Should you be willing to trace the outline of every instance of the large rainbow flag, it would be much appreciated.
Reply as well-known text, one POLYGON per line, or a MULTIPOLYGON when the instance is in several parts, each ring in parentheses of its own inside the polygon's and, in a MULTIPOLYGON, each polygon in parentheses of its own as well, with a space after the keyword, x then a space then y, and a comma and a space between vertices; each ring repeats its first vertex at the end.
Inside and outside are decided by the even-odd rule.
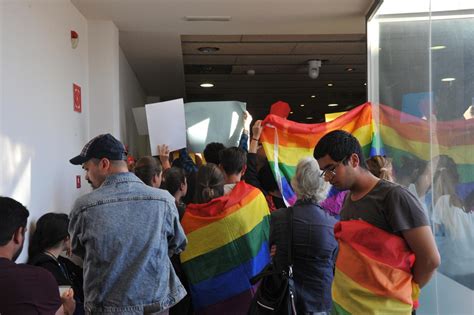
POLYGON ((335 236, 339 244, 339 250, 336 265, 335 275, 332 287, 333 307, 332 314, 346 315, 351 314, 385 314, 411 314, 413 308, 418 302, 419 288, 413 281, 411 270, 415 260, 415 256, 411 251, 403 238, 380 229, 364 221, 356 220, 338 222, 335 228, 335 236))
POLYGON ((298 161, 307 156, 312 156, 314 147, 321 137, 332 130, 341 129, 352 133, 360 142, 366 157, 376 154, 385 154, 393 159, 395 169, 399 169, 402 156, 414 157, 427 161, 434 155, 444 154, 453 158, 457 165, 460 176, 460 183, 458 187, 458 193, 463 198, 474 189, 474 155, 469 153, 474 151, 474 120, 438 121, 435 125, 429 121, 404 113, 384 105, 377 105, 378 116, 373 118, 373 109, 371 103, 365 103, 330 122, 314 124, 304 124, 291 121, 275 115, 268 115, 263 122, 264 127, 261 138, 264 149, 285 202, 290 206, 296 201, 296 197, 290 185, 291 179, 294 175, 298 161))
POLYGON ((260 190, 241 181, 235 187, 230 194, 213 200, 205 204, 191 204, 187 207, 181 223, 188 239, 188 244, 185 251, 181 255, 181 261, 189 283, 194 309, 197 314, 246 314, 255 290, 250 282, 251 278, 259 273, 270 261, 268 241, 269 237, 269 211, 266 200, 260 190))
POLYGON ((435 155, 447 155, 451 157, 457 165, 460 182, 457 188, 459 195, 463 198, 474 189, 474 139, 474 119, 466 120, 463 119, 451 121, 438 121, 434 124, 428 121, 399 111, 387 106, 379 105, 379 126, 381 142, 386 155, 392 158, 396 169, 400 167, 401 156, 407 156, 413 158, 417 158, 428 161, 435 155))
POLYGON ((284 199, 288 205, 292 205, 296 201, 296 197, 290 185, 291 179, 295 174, 297 164, 303 157, 312 156, 315 145, 325 134, 333 130, 341 129, 350 132, 358 139, 362 146, 365 154, 370 152, 374 135, 374 129, 372 117, 372 112, 370 102, 357 107, 343 115, 332 121, 327 123, 309 124, 304 124, 291 121, 275 115, 268 115, 263 122, 264 128, 260 139, 284 199))

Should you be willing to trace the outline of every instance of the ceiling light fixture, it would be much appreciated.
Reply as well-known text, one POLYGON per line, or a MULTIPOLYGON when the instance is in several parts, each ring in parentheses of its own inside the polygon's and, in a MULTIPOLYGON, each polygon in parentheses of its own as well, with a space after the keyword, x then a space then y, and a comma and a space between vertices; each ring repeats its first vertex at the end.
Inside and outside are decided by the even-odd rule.
POLYGON ((256 71, 253 69, 249 69, 246 71, 247 75, 249 75, 251 76, 255 75, 256 71))
POLYGON ((231 20, 231 16, 184 16, 184 20, 189 21, 199 21, 226 22, 231 20))
POLYGON ((352 72, 356 69, 352 68, 348 67, 350 68, 346 68, 345 71, 350 72, 352 72))
POLYGON ((436 45, 438 46, 433 46, 429 49, 434 50, 441 50, 446 48, 446 46, 442 45, 436 45))
POLYGON ((200 84, 200 87, 205 88, 210 88, 214 87, 214 84, 207 82, 200 84))
POLYGON ((314 119, 312 118, 314 117, 309 116, 305 118, 308 120, 314 119))
POLYGON ((290 110, 290 114, 293 114, 295 112, 291 111, 290 110))
POLYGON ((312 79, 316 79, 319 75, 320 70, 322 63, 322 61, 320 60, 309 60, 308 63, 308 76, 312 79))
POLYGON ((331 87, 335 84, 331 83, 328 83, 327 86, 329 87, 331 87))
POLYGON ((338 106, 338 104, 334 103, 330 104, 327 105, 330 107, 334 107, 338 106))
POLYGON ((441 81, 444 82, 451 82, 457 80, 455 78, 449 77, 447 78, 442 78, 441 81))
POLYGON ((304 107, 305 105, 306 104, 301 104, 300 107, 304 107))
POLYGON ((364 86, 367 86, 367 83, 365 81, 364 86))
POLYGON ((311 98, 316 98, 316 95, 311 95, 311 98))
POLYGON ((197 50, 203 53, 212 53, 216 52, 220 50, 218 47, 214 47, 208 46, 210 47, 199 47, 197 50))

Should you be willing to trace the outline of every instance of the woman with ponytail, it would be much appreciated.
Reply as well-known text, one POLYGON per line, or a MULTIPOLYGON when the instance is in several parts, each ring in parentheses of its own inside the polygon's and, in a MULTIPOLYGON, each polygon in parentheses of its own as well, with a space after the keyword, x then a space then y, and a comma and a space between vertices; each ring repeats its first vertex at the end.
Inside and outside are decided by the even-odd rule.
POLYGON ((57 213, 47 213, 38 219, 35 230, 31 237, 28 251, 29 255, 28 264, 41 267, 50 271, 56 280, 59 286, 69 286, 73 288, 74 292, 74 298, 76 301, 76 309, 74 314, 84 314, 83 301, 83 280, 82 269, 65 257, 59 255, 65 251, 68 255, 71 249, 70 238, 68 231, 69 220, 67 214, 57 213))
POLYGON ((197 175, 197 182, 195 194, 195 203, 200 204, 206 203, 212 200, 212 199, 220 197, 224 195, 224 189, 225 179, 223 173, 214 163, 209 163, 199 169, 197 175))
POLYGON ((459 183, 459 176, 456 164, 452 158, 446 155, 440 155, 438 161, 433 178, 433 204, 434 204, 432 220, 434 224, 434 230, 441 256, 441 264, 438 270, 444 274, 472 290, 474 289, 474 214, 467 209, 466 205, 457 193, 457 186, 459 183))
POLYGON ((394 182, 394 179, 392 173, 392 161, 391 159, 381 155, 375 155, 365 161, 370 172, 375 176, 381 179, 388 180, 386 181, 394 182))
POLYGON ((215 164, 209 163, 200 167, 197 173, 194 203, 188 204, 181 222, 188 240, 187 246, 180 256, 182 266, 187 277, 193 305, 194 314, 247 314, 255 289, 250 279, 259 273, 270 260, 268 244, 270 215, 266 199, 259 189, 242 181, 237 182, 234 187, 228 194, 224 194, 225 177, 220 168, 215 164))

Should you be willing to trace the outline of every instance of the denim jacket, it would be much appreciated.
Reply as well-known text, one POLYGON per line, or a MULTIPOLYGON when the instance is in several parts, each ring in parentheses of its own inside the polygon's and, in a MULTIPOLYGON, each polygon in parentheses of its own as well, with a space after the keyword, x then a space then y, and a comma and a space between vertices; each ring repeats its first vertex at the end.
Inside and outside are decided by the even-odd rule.
POLYGON ((182 299, 187 293, 175 273, 169 257, 184 250, 187 240, 180 224, 174 198, 166 191, 147 186, 132 173, 119 173, 108 176, 99 188, 77 199, 70 215, 69 232, 71 236, 73 252, 84 259, 84 287, 86 312, 94 314, 143 314, 146 309, 161 311, 167 309, 182 299))

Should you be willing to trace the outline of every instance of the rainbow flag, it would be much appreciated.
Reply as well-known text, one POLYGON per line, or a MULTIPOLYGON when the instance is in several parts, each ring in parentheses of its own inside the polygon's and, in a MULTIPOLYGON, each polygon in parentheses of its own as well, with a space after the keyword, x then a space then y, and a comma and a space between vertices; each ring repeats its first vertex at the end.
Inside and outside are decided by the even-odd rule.
POLYGON ((339 250, 336 262, 335 276, 332 287, 333 307, 332 314, 339 314, 343 315, 352 314, 411 314, 413 308, 417 306, 419 291, 418 285, 414 283, 411 270, 415 260, 415 256, 411 251, 403 238, 380 229, 364 221, 356 220, 338 222, 335 227, 335 236, 339 244, 339 250))
POLYGON ((474 149, 474 119, 469 120, 439 121, 435 124, 435 129, 433 129, 434 124, 430 125, 429 121, 404 113, 384 105, 379 105, 379 126, 381 141, 386 155, 392 158, 396 169, 400 167, 401 156, 415 157, 426 161, 430 160, 432 155, 447 155, 451 157, 457 165, 460 178, 460 183, 457 188, 459 195, 464 198, 468 193, 474 189, 474 149))
POLYGON ((194 309, 197 314, 227 314, 230 310, 235 313, 246 313, 256 289, 250 283, 251 278, 259 273, 270 261, 268 241, 269 237, 269 211, 266 200, 260 190, 241 181, 235 187, 230 194, 213 200, 205 204, 191 204, 187 207, 181 223, 188 239, 188 244, 185 251, 181 253, 181 262, 189 282, 194 309))
POLYGON ((291 178, 294 176, 297 164, 301 159, 308 156, 312 156, 315 145, 325 134, 331 131, 339 129, 345 130, 351 133, 358 139, 362 146, 365 154, 368 154, 372 148, 372 142, 374 130, 371 107, 370 102, 357 107, 343 115, 328 123, 308 124, 304 124, 291 121, 275 115, 268 115, 263 122, 264 129, 260 138, 268 160, 272 168, 274 175, 286 204, 291 206, 296 200, 296 196, 290 185, 291 178))

